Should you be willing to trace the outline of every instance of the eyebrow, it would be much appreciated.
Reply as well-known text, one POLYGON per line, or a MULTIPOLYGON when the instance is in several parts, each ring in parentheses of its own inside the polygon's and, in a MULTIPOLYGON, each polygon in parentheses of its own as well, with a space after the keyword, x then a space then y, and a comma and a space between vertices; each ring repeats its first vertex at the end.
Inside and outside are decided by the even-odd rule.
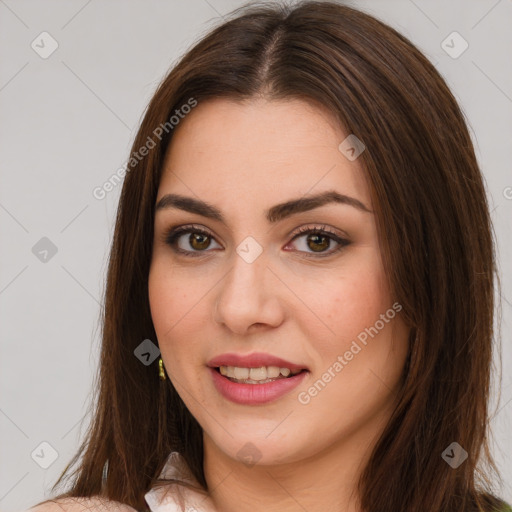
MULTIPOLYGON (((290 200, 276 205, 264 212, 269 223, 274 223, 295 214, 307 211, 332 203, 348 205, 364 212, 373 213, 362 202, 357 199, 337 192, 333 190, 329 190, 319 194, 290 200)), ((208 203, 198 199, 175 194, 166 194, 159 200, 155 206, 155 213, 160 210, 171 208, 179 209, 196 214, 225 223, 224 216, 218 208, 208 203)))

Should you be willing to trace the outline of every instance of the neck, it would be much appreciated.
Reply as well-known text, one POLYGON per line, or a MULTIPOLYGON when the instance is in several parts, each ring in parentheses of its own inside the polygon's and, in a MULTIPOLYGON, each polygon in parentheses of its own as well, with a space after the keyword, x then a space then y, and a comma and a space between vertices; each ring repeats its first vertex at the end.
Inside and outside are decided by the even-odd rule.
POLYGON ((330 444, 324 451, 308 457, 282 463, 257 464, 250 466, 223 453, 208 435, 204 433, 204 470, 212 502, 217 511, 228 512, 253 512, 257 510, 288 512, 294 511, 323 512, 327 510, 339 512, 361 512, 357 490, 358 481, 383 424, 379 421, 380 427, 376 424, 365 426, 334 444, 330 444))

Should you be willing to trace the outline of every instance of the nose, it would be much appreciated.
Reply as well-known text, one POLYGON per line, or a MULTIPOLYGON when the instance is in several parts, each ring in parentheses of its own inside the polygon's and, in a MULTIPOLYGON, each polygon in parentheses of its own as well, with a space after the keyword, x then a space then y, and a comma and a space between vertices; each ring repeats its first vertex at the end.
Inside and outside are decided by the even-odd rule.
POLYGON ((257 259, 250 263, 234 252, 232 265, 216 289, 218 294, 215 298, 214 321, 225 326, 234 333, 241 335, 248 334, 251 330, 276 327, 282 323, 284 318, 284 307, 280 295, 280 291, 283 284, 269 267, 264 251, 257 259))

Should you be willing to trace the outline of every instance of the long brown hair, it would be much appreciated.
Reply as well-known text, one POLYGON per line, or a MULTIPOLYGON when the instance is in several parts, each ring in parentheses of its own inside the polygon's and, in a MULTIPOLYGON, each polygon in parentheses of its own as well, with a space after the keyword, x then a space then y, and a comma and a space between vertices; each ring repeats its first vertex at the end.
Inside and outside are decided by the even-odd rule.
POLYGON ((249 4, 235 11, 187 52, 158 87, 146 111, 132 149, 120 199, 108 271, 102 327, 101 360, 93 420, 84 442, 53 488, 58 485, 71 466, 80 460, 71 489, 58 497, 100 496, 148 511, 143 495, 154 485, 170 451, 180 451, 199 483, 208 491, 203 471, 202 430, 170 383, 159 381, 156 363, 145 367, 133 354, 144 339, 157 340, 151 318, 148 297, 148 277, 153 241, 154 208, 164 157, 174 130, 169 120, 176 110, 187 112, 182 106, 221 97, 237 101, 261 96, 271 100, 303 99, 329 108, 346 132, 355 134, 367 147, 360 157, 371 189, 384 263, 392 293, 403 307, 403 316, 411 327, 410 351, 394 413, 379 440, 360 480, 359 490, 363 510, 385 512, 428 510, 434 512, 492 510, 498 503, 491 492, 495 476, 500 478, 488 447, 488 405, 492 368, 495 265, 494 240, 485 189, 463 113, 435 67, 409 40, 370 15, 334 2, 304 1, 291 6, 281 3, 249 4), (441 458, 442 453, 455 441, 469 454, 466 461, 455 470, 441 458), (133 157, 151 139, 155 143, 143 158, 133 157))

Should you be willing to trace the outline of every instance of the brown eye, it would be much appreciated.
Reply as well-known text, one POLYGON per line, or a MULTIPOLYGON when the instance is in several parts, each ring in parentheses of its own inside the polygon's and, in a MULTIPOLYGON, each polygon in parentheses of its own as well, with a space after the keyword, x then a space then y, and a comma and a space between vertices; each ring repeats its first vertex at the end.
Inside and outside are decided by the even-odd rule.
MULTIPOLYGON (((337 234, 329 231, 323 225, 322 229, 316 228, 303 228, 293 237, 292 242, 300 247, 298 251, 306 257, 325 257, 330 256, 340 251, 350 244, 349 240, 341 237, 337 234), (338 245, 334 249, 328 250, 333 243, 338 245), (301 239, 301 243, 294 242, 301 239)), ((197 257, 210 252, 212 242, 217 243, 211 233, 199 227, 187 225, 176 228, 172 228, 163 236, 163 241, 170 246, 176 252, 185 256, 197 257)), ((217 248, 221 248, 220 244, 217 248)))
POLYGON ((206 249, 210 245, 210 241, 209 236, 201 233, 192 233, 189 237, 188 242, 193 249, 198 250, 202 250, 206 249))
POLYGON ((350 244, 349 240, 341 237, 337 234, 326 230, 324 225, 323 229, 315 228, 304 228, 300 230, 298 235, 294 236, 293 241, 303 239, 301 243, 296 243, 299 247, 299 252, 304 253, 304 257, 326 257, 338 252, 350 244), (331 241, 339 246, 331 250, 327 250, 331 245, 331 241))
POLYGON ((329 247, 330 243, 330 238, 324 235, 320 235, 315 233, 308 235, 307 240, 308 247, 315 252, 321 252, 329 247))
POLYGON ((215 240, 210 233, 202 229, 189 226, 184 226, 176 229, 172 229, 164 237, 164 242, 172 247, 178 253, 188 256, 199 256, 203 253, 211 252, 206 250, 211 246, 212 240, 215 240), (184 236, 188 234, 188 238, 184 236))

